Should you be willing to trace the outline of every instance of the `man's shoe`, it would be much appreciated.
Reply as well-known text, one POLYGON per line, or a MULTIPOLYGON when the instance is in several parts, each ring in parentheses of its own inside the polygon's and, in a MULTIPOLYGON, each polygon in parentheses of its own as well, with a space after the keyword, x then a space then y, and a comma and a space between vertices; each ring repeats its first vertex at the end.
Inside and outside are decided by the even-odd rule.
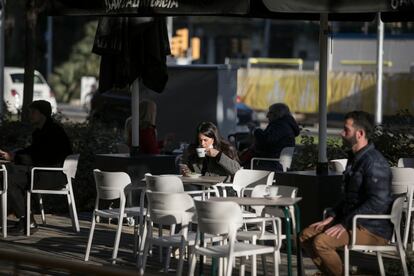
MULTIPOLYGON (((17 222, 15 227, 10 230, 10 234, 13 235, 25 235, 27 234, 26 229, 26 218, 23 217, 17 222)), ((33 220, 30 225, 30 230, 31 234, 35 233, 38 229, 37 223, 36 223, 34 219, 33 220)))

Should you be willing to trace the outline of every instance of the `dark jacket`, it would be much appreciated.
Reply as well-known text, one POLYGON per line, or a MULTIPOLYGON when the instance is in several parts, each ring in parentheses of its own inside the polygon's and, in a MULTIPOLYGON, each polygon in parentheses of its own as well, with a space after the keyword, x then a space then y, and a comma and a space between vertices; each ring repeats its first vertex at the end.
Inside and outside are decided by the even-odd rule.
POLYGON ((241 168, 239 163, 236 159, 238 158, 232 158, 232 156, 237 156, 235 149, 231 147, 225 152, 220 151, 216 157, 211 157, 207 156, 204 158, 199 158, 195 153, 195 145, 190 145, 188 149, 183 156, 183 163, 187 164, 191 171, 204 175, 209 176, 232 176, 241 168))
POLYGON ((279 158, 281 150, 286 147, 295 147, 295 137, 299 135, 300 131, 299 127, 295 120, 292 116, 288 115, 269 123, 265 130, 260 129, 256 129, 254 133, 255 141, 255 156, 260 157, 279 158))
MULTIPOLYGON (((387 161, 380 152, 376 150, 373 144, 369 144, 354 155, 351 153, 344 175, 344 198, 334 209, 331 215, 335 216, 335 221, 342 224, 346 229, 351 230, 353 217, 357 214, 390 214, 392 204, 391 187, 391 181, 392 175, 389 165, 387 161)), ((371 220, 361 219, 356 222, 373 233, 386 239, 390 239, 392 234, 392 226, 390 222, 386 220, 371 220)))
POLYGON ((24 163, 25 165, 40 166, 62 166, 66 157, 72 153, 71 145, 68 137, 62 127, 49 118, 45 123, 41 129, 36 129, 32 134, 32 142, 30 146, 16 152, 15 158, 17 163, 24 163), (24 158, 24 155, 28 157, 30 161, 24 158), (27 161, 20 161, 24 159, 27 161))

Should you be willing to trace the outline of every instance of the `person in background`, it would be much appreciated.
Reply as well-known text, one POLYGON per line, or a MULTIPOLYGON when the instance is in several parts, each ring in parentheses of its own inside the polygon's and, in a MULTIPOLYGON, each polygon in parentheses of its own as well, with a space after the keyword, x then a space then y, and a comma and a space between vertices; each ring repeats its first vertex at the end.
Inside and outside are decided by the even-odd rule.
POLYGON ((182 163, 187 165, 188 167, 181 172, 185 175, 191 172, 201 173, 202 175, 213 176, 233 176, 240 167, 236 150, 234 149, 232 145, 221 137, 216 126, 211 122, 203 122, 198 125, 195 137, 194 143, 190 144, 183 156, 182 163), (199 148, 205 148, 205 157, 201 158, 198 155, 196 149, 199 148))
MULTIPOLYGON (((156 103, 150 100, 142 100, 139 105, 139 153, 146 154, 160 154, 164 147, 166 148, 173 142, 174 138, 174 134, 169 133, 165 138, 164 141, 158 141, 157 136, 156 123, 157 107, 156 103)), ((132 142, 132 121, 130 116, 125 123, 127 145, 131 148, 132 142)))
MULTIPOLYGON (((343 275, 343 265, 341 259, 335 250, 349 243, 352 227, 353 217, 358 214, 374 214, 378 215, 390 213, 393 200, 391 193, 391 171, 388 162, 369 140, 373 130, 373 119, 371 115, 362 111, 354 111, 346 114, 344 127, 341 133, 344 145, 347 145, 350 149, 347 167, 344 173, 344 197, 327 215, 326 219, 312 224, 303 230, 300 236, 301 246, 324 275, 343 275)), ((360 219, 356 229, 356 243, 362 245, 387 245, 392 236, 392 226, 389 220, 373 219, 366 220, 360 219)))
MULTIPOLYGON (((275 103, 270 106, 266 116, 267 116, 269 123, 265 129, 255 128, 252 131, 254 143, 248 151, 250 156, 244 157, 242 165, 250 166, 250 160, 252 157, 275 158, 279 158, 283 148, 288 147, 295 147, 295 137, 299 135, 300 131, 299 126, 291 114, 288 106, 283 103, 275 103)), ((255 168, 273 171, 283 171, 282 167, 278 162, 275 167, 275 162, 263 161, 256 161, 255 168)))
MULTIPOLYGON (((25 217, 26 213, 25 205, 26 201, 25 196, 30 184, 30 173, 31 167, 62 167, 65 159, 68 155, 72 154, 72 149, 70 141, 63 128, 51 118, 52 109, 49 102, 42 100, 32 102, 29 106, 29 119, 34 128, 31 145, 15 152, 9 152, 0 150, 0 157, 14 163, 7 164, 7 168, 9 177, 9 196, 10 208, 15 214, 19 221, 14 230, 20 234, 24 234, 26 221, 25 217)), ((35 175, 35 183, 40 183, 41 187, 46 189, 61 188, 66 184, 66 176, 61 172, 52 172, 40 172, 35 175)), ((36 223, 32 217, 31 228, 36 228, 36 223)))

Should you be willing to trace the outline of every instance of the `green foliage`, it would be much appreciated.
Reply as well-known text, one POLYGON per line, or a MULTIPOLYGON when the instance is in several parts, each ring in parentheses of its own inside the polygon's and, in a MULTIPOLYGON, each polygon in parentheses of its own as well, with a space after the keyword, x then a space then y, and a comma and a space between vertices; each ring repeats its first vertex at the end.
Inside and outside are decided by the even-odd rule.
POLYGON ((96 21, 85 24, 84 31, 85 35, 83 39, 74 45, 72 49, 68 61, 55 68, 54 72, 51 76, 50 83, 57 97, 58 101, 65 102, 69 102, 72 98, 79 97, 80 93, 80 82, 82 76, 91 76, 98 77, 99 71, 99 57, 91 52, 97 25, 96 21))
MULTIPOLYGON (((292 162, 291 170, 315 170, 318 159, 318 146, 313 135, 309 134, 301 134, 300 144, 296 146, 296 150, 295 157, 292 162)), ((327 140, 327 154, 328 160, 335 159, 347 158, 346 149, 342 145, 341 138, 337 137, 329 137, 327 140)))
POLYGON ((6 115, 1 119, 0 126, 0 145, 2 150, 10 151, 18 148, 22 148, 26 146, 30 143, 31 132, 32 130, 31 126, 27 124, 23 124, 22 122, 14 120, 8 115, 6 115))
POLYGON ((377 127, 377 128, 373 137, 373 141, 376 147, 379 151, 383 153, 384 157, 389 161, 391 165, 396 166, 399 158, 404 157, 414 157, 414 117, 407 110, 403 110, 389 120, 389 122, 382 127, 377 127))
MULTIPOLYGON (((376 128, 372 140, 376 147, 384 156, 389 162, 391 166, 396 166, 399 158, 404 157, 414 157, 414 117, 406 110, 400 112, 388 119, 388 123, 376 128)), ((305 134, 301 136, 300 145, 297 146, 295 157, 292 164, 292 170, 308 170, 315 169, 318 158, 318 146, 315 141, 315 137, 309 134, 305 134)), ((327 138, 327 156, 328 160, 336 159, 347 158, 346 149, 342 146, 341 138, 327 138)))

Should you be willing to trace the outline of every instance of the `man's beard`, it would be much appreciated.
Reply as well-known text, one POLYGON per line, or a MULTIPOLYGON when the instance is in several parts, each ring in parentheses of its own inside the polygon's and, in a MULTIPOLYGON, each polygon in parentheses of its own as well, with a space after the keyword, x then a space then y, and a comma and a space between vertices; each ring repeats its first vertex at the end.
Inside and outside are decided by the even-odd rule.
POLYGON ((347 148, 351 149, 357 142, 356 135, 353 136, 349 138, 342 137, 342 141, 344 146, 347 148))

